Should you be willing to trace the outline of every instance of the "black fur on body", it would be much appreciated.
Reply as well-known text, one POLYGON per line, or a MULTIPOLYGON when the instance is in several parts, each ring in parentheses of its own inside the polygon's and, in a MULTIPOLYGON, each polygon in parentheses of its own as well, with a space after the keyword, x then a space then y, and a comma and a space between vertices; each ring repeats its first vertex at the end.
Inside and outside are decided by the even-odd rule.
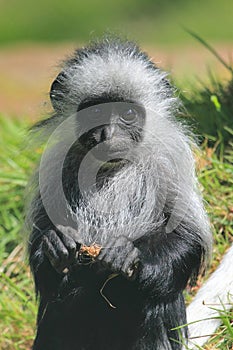
MULTIPOLYGON (((178 331, 173 328, 186 324, 186 312, 182 293, 190 279, 194 281, 210 249, 211 239, 208 222, 196 184, 196 179, 193 167, 193 158, 185 129, 172 118, 177 109, 177 102, 164 74, 132 43, 114 38, 101 41, 76 51, 73 57, 67 61, 51 88, 51 98, 55 113, 52 117, 36 125, 35 129, 49 134, 73 113, 95 106, 116 102, 115 119, 87 132, 72 145, 64 162, 63 181, 64 191, 70 207, 63 213, 58 211, 56 222, 52 222, 46 212, 39 189, 32 201, 28 221, 32 229, 29 244, 30 265, 35 279, 36 290, 40 300, 37 335, 33 346, 33 350, 177 350, 182 348, 181 337, 187 337, 187 328, 178 331), (87 198, 90 202, 83 200, 78 181, 79 167, 88 151, 102 142, 115 161, 108 162, 101 169, 97 177, 96 190, 87 198), (82 243, 89 245, 94 242, 100 244, 103 248, 98 256, 87 264, 76 257, 82 243), (126 148, 139 156, 136 165, 124 160, 126 148), (176 220, 172 230, 167 230, 167 225, 174 212, 176 220), (127 109, 126 116, 119 118, 121 106, 125 101, 127 109), (109 302, 99 292, 110 276, 114 277, 105 284, 104 293, 109 302), (75 225, 67 225, 69 214, 74 219, 75 225), (135 102, 141 111, 130 110, 135 102), (180 205, 176 209, 175 202, 179 193, 180 205), (180 179, 172 170, 174 163, 180 179), (111 208, 116 208, 117 215, 111 213, 111 208), (104 214, 95 209, 99 205, 104 214), (138 114, 135 121, 132 113, 138 114), (108 207, 110 214, 106 214, 108 207)), ((48 175, 47 188, 47 197, 56 208, 54 172, 57 154, 64 140, 61 139, 50 151, 51 157, 46 166, 48 175)), ((77 120, 76 130, 83 126, 81 122, 77 120)), ((93 152, 93 164, 99 156, 93 152)), ((38 188, 38 176, 35 180, 38 188)))

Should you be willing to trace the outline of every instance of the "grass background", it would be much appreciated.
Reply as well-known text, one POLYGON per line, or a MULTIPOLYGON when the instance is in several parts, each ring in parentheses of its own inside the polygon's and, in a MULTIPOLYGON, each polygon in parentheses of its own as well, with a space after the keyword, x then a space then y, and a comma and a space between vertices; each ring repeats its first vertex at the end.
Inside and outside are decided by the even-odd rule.
MULTIPOLYGON (((151 47, 165 47, 177 51, 183 46, 196 44, 182 27, 193 30, 214 44, 232 43, 233 37, 232 24, 233 2, 228 0, 207 0, 203 1, 177 0, 112 0, 92 0, 80 1, 42 0, 38 2, 27 0, 0 0, 0 50, 9 47, 19 46, 25 43, 42 43, 51 46, 55 43, 74 42, 82 43, 108 30, 123 33, 151 47)), ((29 177, 40 155, 40 149, 25 148, 27 130, 32 122, 26 115, 17 115, 13 118, 0 108, 0 350, 29 349, 34 336, 37 305, 34 296, 32 279, 26 262, 22 239, 24 192, 29 177)), ((200 141, 200 152, 196 155, 198 175, 212 225, 215 243, 212 262, 209 273, 215 269, 226 250, 233 241, 233 98, 233 84, 232 63, 230 58, 228 64, 228 80, 217 77, 212 71, 208 73, 208 79, 199 76, 196 82, 190 82, 187 94, 187 84, 193 73, 182 81, 176 78, 177 92, 183 101, 185 107, 179 117, 191 124, 200 141)), ((204 349, 233 350, 233 316, 231 311, 222 314, 223 325, 211 339, 204 349)), ((188 303, 202 282, 202 278, 193 290, 187 289, 186 298, 188 303)), ((17 55, 13 64, 19 64, 17 55)))
POLYGON ((93 36, 99 35, 108 30, 122 32, 146 44, 168 45, 172 46, 187 43, 190 39, 182 28, 184 26, 194 30, 209 40, 217 42, 231 42, 233 38, 232 22, 233 2, 229 0, 198 0, 194 1, 190 0, 120 0, 92 0, 78 1, 68 0, 64 1, 58 0, 42 0, 38 2, 27 0, 0 0, 0 44, 7 44, 19 41, 37 41, 50 42, 66 40, 75 41, 79 43, 89 40, 93 36))

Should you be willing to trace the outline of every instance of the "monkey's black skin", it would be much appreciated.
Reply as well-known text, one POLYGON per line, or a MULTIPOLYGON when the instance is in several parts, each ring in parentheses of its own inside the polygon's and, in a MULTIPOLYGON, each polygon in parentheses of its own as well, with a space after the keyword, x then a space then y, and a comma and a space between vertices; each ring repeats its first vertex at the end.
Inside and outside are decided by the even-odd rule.
MULTIPOLYGON (((116 238, 109 237, 109 242, 91 264, 82 264, 77 261, 76 254, 80 248, 81 235, 73 228, 66 226, 65 221, 58 222, 56 228, 47 215, 42 203, 33 218, 34 228, 31 234, 29 247, 30 265, 34 276, 37 294, 40 298, 37 335, 32 350, 181 350, 179 331, 172 329, 186 323, 185 308, 182 292, 191 276, 195 276, 198 272, 202 261, 203 249, 198 239, 189 239, 196 234, 190 226, 185 227, 180 224, 173 232, 165 233, 165 222, 154 232, 149 232, 135 241, 123 236, 116 238), (99 292, 111 274, 118 274, 105 285, 104 294, 116 308, 112 308, 99 292), (68 268, 68 273, 63 273, 64 268, 68 268)), ((78 154, 75 144, 71 149, 64 171, 65 184, 64 190, 68 200, 78 201, 80 194, 77 182, 77 166, 74 170, 72 164, 80 164, 88 148, 94 146, 88 144, 89 137, 98 142, 110 139, 106 125, 94 131, 80 142, 78 154), (97 140, 96 132, 101 135, 101 140, 97 140)), ((89 106, 111 101, 124 102, 123 96, 107 95, 83 101, 79 106, 79 110, 89 106)), ((132 145, 141 141, 143 124, 137 129, 120 128, 120 135, 125 132, 132 145)), ((57 78, 53 84, 50 95, 55 109, 65 91, 57 78)), ((82 61, 93 50, 105 50, 100 46, 79 51, 75 57, 69 61, 69 65, 82 61)), ((147 56, 135 52, 147 61, 147 56)), ((156 69, 151 62, 150 70, 156 69)), ((130 50, 129 44, 125 43, 127 50, 130 50)), ((41 202, 40 193, 36 201, 41 202)), ((57 114, 50 119, 57 119, 57 114)), ((183 335, 187 333, 184 328, 183 335)))

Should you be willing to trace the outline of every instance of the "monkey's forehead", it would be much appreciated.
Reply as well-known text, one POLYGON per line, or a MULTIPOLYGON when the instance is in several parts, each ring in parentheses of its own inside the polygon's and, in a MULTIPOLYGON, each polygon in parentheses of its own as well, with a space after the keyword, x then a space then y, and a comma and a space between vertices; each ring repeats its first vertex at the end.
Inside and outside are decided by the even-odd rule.
POLYGON ((89 48, 76 51, 73 57, 65 63, 62 73, 59 78, 59 83, 64 86, 66 92, 63 97, 70 103, 74 103, 76 106, 84 100, 91 97, 95 98, 107 94, 124 99, 142 103, 146 107, 152 107, 157 106, 166 99, 170 98, 172 94, 172 90, 166 78, 167 74, 156 67, 151 61, 148 56, 138 49, 138 47, 132 45, 127 48, 127 43, 114 45, 115 44, 102 43, 92 49, 89 48))

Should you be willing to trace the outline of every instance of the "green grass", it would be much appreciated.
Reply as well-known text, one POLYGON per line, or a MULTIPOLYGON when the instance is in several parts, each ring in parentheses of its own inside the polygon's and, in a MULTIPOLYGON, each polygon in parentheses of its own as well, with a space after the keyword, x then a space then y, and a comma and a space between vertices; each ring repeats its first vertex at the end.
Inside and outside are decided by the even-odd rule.
MULTIPOLYGON (((195 131, 202 143, 201 152, 198 156, 199 162, 199 180, 203 188, 204 197, 207 203, 206 207, 211 221, 215 244, 214 245, 212 266, 209 272, 205 278, 208 278, 209 274, 214 271, 227 248, 233 243, 233 229, 232 225, 233 219, 233 114, 232 94, 233 90, 233 78, 232 67, 225 62, 211 46, 195 34, 193 36, 210 51, 214 54, 219 61, 230 73, 230 78, 228 82, 223 82, 213 76, 212 72, 209 72, 210 81, 209 85, 199 82, 199 86, 192 86, 191 92, 188 96, 180 93, 187 111, 183 115, 190 124, 195 124, 195 131)), ((216 333, 205 346, 204 349, 212 350, 216 349, 225 350, 231 350, 233 347, 233 312, 225 310, 220 312, 220 316, 222 325, 216 332, 216 333)), ((193 293, 192 292, 187 295, 187 301, 190 302, 197 288, 194 288, 193 293)), ((233 310, 233 294, 229 298, 233 310)))
POLYGON ((211 83, 208 85, 202 83, 197 86, 193 87, 192 91, 188 94, 184 93, 180 96, 183 101, 186 111, 184 114, 189 120, 191 124, 195 123, 196 132, 203 137, 208 137, 209 145, 213 146, 218 141, 218 151, 222 154, 225 145, 227 145, 232 138, 233 122, 232 112, 233 108, 233 102, 232 98, 233 90, 233 78, 226 84, 220 82, 213 77, 210 72, 211 83))
POLYGON ((29 344, 32 338, 35 321, 36 306, 34 297, 32 280, 25 259, 25 255, 22 246, 21 228, 23 221, 23 195, 29 174, 37 157, 35 152, 23 150, 26 128, 29 124, 24 121, 19 121, 13 120, 0 116, 0 267, 0 335, 0 349, 4 350, 19 349, 30 349, 29 344))
POLYGON ((23 197, 24 190, 28 180, 28 176, 32 168, 36 158, 38 157, 36 152, 31 152, 25 149, 25 145, 24 143, 27 125, 26 121, 14 120, 0 116, 0 199, 0 260, 6 258, 7 254, 11 251, 20 240, 19 230, 22 225, 23 197))
POLYGON ((38 153, 25 149, 25 141, 26 130, 28 123, 23 120, 13 120, 0 116, 0 267, 0 332, 0 349, 4 350, 19 349, 28 349, 32 339, 35 322, 36 305, 34 297, 32 279, 25 260, 25 253, 23 249, 22 241, 23 207, 25 187, 27 183, 29 174, 34 166, 38 153))
POLYGON ((212 71, 209 71, 209 83, 208 85, 202 81, 199 81, 199 86, 192 86, 191 93, 187 94, 181 92, 180 96, 183 102, 187 112, 186 116, 192 124, 193 119, 196 123, 196 131, 204 137, 208 137, 209 144, 213 147, 217 142, 217 148, 218 152, 222 157, 224 150, 224 146, 229 144, 233 137, 233 98, 232 100, 233 92, 233 69, 209 43, 195 33, 188 30, 186 31, 190 34, 198 41, 209 51, 214 55, 219 62, 230 74, 230 78, 228 82, 223 82, 216 78, 212 71))
POLYGON ((83 1, 63 0, 42 0, 38 3, 27 0, 1 1, 0 24, 0 43, 6 43, 20 41, 51 41, 74 40, 79 43, 87 40, 94 35, 99 35, 107 30, 114 31, 118 30, 146 43, 165 45, 175 45, 185 42, 190 42, 190 38, 181 27, 184 26, 199 32, 210 40, 218 41, 231 42, 233 38, 232 21, 233 3, 228 0, 212 0, 200 1, 168 0, 164 1, 158 0, 115 0, 111 1, 105 0, 89 0, 83 1))

